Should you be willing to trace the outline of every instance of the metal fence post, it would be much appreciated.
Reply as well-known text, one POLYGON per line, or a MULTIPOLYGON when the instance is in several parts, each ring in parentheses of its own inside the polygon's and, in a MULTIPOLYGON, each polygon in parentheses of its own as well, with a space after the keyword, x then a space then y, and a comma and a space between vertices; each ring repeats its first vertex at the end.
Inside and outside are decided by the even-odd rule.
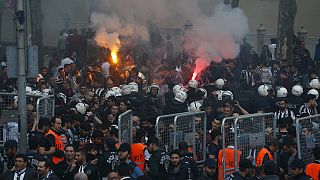
POLYGON ((300 132, 299 123, 300 119, 298 119, 300 118, 296 119, 296 134, 297 144, 298 158, 301 159, 301 154, 300 139, 300 132))
POLYGON ((237 172, 238 168, 238 152, 237 154, 238 150, 238 134, 237 123, 239 119, 239 117, 237 117, 234 122, 234 131, 235 135, 234 144, 234 151, 235 155, 234 156, 235 158, 234 163, 235 169, 237 172))

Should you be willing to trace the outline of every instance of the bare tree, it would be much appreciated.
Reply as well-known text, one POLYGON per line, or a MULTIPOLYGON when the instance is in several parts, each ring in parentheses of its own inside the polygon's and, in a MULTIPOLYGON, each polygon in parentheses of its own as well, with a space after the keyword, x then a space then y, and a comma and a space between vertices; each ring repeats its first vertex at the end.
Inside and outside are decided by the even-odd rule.
POLYGON ((297 11, 297 5, 296 0, 280 0, 279 5, 278 29, 277 38, 278 36, 277 55, 279 60, 282 61, 287 60, 288 63, 292 64, 293 62, 293 56, 294 36, 294 27, 295 19, 297 11))

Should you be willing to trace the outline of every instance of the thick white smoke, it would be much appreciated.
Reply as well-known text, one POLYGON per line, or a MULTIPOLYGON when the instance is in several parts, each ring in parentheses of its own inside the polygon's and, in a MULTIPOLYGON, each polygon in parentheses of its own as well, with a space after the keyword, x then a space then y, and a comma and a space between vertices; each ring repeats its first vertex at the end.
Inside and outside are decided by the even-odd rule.
POLYGON ((209 64, 211 60, 220 60, 223 58, 234 58, 240 53, 240 45, 243 39, 249 30, 247 18, 244 12, 239 8, 232 9, 232 8, 223 4, 222 0, 216 0, 219 5, 215 6, 213 14, 204 13, 203 9, 200 5, 202 0, 98 0, 96 11, 100 13, 93 13, 91 17, 92 27, 98 31, 96 35, 100 41, 97 44, 109 44, 108 35, 114 35, 115 32, 121 35, 131 36, 132 38, 145 41, 149 40, 149 35, 147 26, 151 23, 160 25, 166 24, 182 26, 187 20, 191 20, 194 29, 185 34, 186 43, 184 49, 193 55, 199 57, 198 63, 205 64, 209 64))

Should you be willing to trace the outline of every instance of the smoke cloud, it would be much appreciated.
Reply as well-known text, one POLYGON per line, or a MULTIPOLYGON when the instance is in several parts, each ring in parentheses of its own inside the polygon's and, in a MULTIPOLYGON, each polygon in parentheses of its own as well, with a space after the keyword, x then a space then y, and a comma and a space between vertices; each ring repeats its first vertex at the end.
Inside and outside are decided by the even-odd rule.
POLYGON ((236 58, 240 51, 240 46, 244 37, 248 33, 249 29, 246 14, 239 8, 232 8, 224 4, 221 0, 217 0, 213 13, 207 14, 200 5, 202 0, 98 0, 97 2, 96 12, 91 15, 91 20, 92 28, 96 30, 96 40, 99 45, 103 47, 107 47, 111 46, 113 40, 119 35, 125 35, 137 40, 148 41, 150 37, 147 26, 150 24, 157 24, 161 25, 174 24, 181 26, 189 19, 193 25, 193 29, 185 33, 185 44, 184 51, 198 58, 197 63, 203 67, 213 61, 219 61, 223 58, 228 59, 236 58))

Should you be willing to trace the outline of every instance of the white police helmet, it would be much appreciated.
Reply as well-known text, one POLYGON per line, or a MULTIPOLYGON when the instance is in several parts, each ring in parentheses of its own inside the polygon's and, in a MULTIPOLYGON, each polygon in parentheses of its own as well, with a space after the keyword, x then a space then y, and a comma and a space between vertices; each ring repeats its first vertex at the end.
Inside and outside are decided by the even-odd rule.
POLYGON ((181 85, 175 85, 173 88, 173 93, 175 94, 179 91, 185 91, 186 92, 187 91, 185 87, 181 85))
POLYGON ((155 83, 151 84, 147 89, 146 92, 149 93, 150 93, 152 88, 156 88, 157 90, 157 94, 161 93, 160 92, 160 87, 156 84, 155 83))
POLYGON ((268 89, 269 89, 267 85, 261 85, 258 87, 258 91, 259 95, 264 97, 268 96, 268 89))
POLYGON ((51 89, 43 89, 42 91, 42 95, 47 96, 51 93, 51 89))
POLYGON ((198 90, 204 93, 203 98, 207 98, 207 90, 203 88, 199 88, 198 90))
POLYGON ((129 85, 131 89, 131 92, 138 92, 139 88, 138 89, 138 84, 135 82, 131 82, 127 85, 129 85))
POLYGON ((131 94, 131 87, 128 85, 123 85, 122 88, 122 93, 123 95, 127 95, 131 94))
POLYGON ((309 90, 307 94, 311 94, 316 96, 316 99, 320 98, 319 97, 319 93, 316 89, 313 89, 309 90))
POLYGON ((115 96, 118 97, 118 96, 122 96, 122 90, 118 87, 112 87, 111 90, 115 92, 115 96))
POLYGON ((107 91, 104 97, 106 99, 107 99, 112 96, 116 97, 116 93, 114 91, 110 90, 108 91, 107 91))
POLYGON ((230 97, 231 100, 233 100, 233 93, 230 91, 223 91, 222 94, 222 99, 225 99, 226 97, 230 97))
POLYGON ((31 94, 35 96, 42 96, 43 95, 41 91, 37 90, 36 90, 31 93, 31 94))
POLYGON ((75 105, 77 111, 82 114, 85 114, 88 106, 87 104, 80 102, 82 103, 77 103, 76 106, 75 105))
POLYGON ((286 88, 282 87, 280 87, 277 92, 277 97, 279 98, 283 98, 287 97, 288 92, 286 88))
POLYGON ((191 79, 188 83, 188 86, 195 89, 198 87, 198 82, 197 81, 192 79, 192 81, 191 79))
POLYGON ((26 87, 26 93, 28 94, 32 94, 33 91, 31 87, 27 86, 26 87))
POLYGON ((295 85, 294 87, 293 85, 292 91, 292 95, 297 96, 301 96, 303 93, 303 87, 300 85, 295 85))
POLYGON ((320 84, 319 79, 312 79, 309 84, 309 86, 313 89, 320 89, 320 84))
POLYGON ((219 80, 218 78, 215 82, 215 86, 219 89, 222 89, 225 84, 225 82, 221 77, 219 80))
POLYGON ((175 99, 180 102, 184 103, 187 98, 187 93, 183 91, 178 91, 175 95, 175 99))
POLYGON ((189 108, 188 106, 188 111, 191 112, 200 112, 201 110, 200 111, 201 103, 196 101, 197 102, 194 102, 190 103, 189 108))

